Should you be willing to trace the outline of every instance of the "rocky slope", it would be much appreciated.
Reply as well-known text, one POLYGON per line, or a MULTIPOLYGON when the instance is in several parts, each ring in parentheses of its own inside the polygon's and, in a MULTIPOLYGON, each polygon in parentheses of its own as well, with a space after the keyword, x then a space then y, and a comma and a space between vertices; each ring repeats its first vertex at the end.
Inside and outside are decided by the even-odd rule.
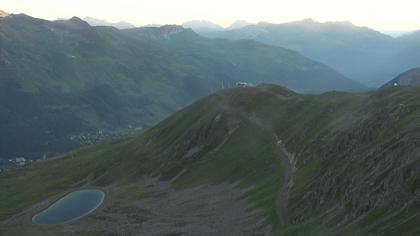
POLYGON ((6 235, 30 233, 34 235, 95 235, 112 235, 120 233, 158 235, 221 235, 259 235, 267 233, 290 235, 416 235, 420 233, 419 221, 420 197, 420 149, 420 97, 419 88, 413 87, 392 88, 364 94, 333 92, 317 95, 300 95, 279 86, 264 85, 254 88, 240 88, 219 92, 197 102, 160 123, 146 132, 121 141, 103 144, 78 151, 19 170, 0 174, 0 187, 5 190, 0 198, 1 233, 6 235), (71 223, 50 227, 39 227, 30 222, 30 216, 69 190, 88 186, 101 187, 107 192, 107 199, 103 207, 91 215, 71 223))

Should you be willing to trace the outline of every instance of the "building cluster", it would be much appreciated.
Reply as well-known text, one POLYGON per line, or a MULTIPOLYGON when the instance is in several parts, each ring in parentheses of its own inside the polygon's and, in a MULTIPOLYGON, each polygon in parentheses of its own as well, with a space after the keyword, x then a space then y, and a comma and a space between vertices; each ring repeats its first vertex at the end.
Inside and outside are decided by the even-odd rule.
POLYGON ((74 141, 81 145, 88 145, 96 143, 109 138, 108 135, 109 134, 103 134, 102 130, 97 133, 83 133, 75 135, 70 136, 69 139, 70 140, 74 141))
POLYGON ((82 133, 75 135, 69 136, 68 139, 82 146, 95 144, 98 143, 105 141, 122 138, 129 134, 130 134, 136 130, 136 129, 128 127, 130 128, 127 130, 116 132, 112 132, 99 130, 98 132, 90 132, 82 133))
POLYGON ((255 86, 251 83, 245 82, 237 82, 236 85, 238 87, 253 87, 255 86))
MULTIPOLYGON (((100 130, 96 132, 92 132, 88 133, 88 132, 70 136, 68 139, 80 145, 81 146, 90 145, 101 142, 111 140, 122 138, 134 132, 144 129, 140 126, 130 125, 127 128, 118 132, 113 132, 100 130)), ((16 157, 11 159, 1 158, 0 156, 0 172, 13 169, 31 164, 35 161, 35 162, 45 160, 48 158, 45 152, 44 155, 36 160, 28 159, 24 157, 16 157)))
POLYGON ((30 164, 34 161, 33 160, 29 160, 23 157, 17 157, 13 159, 9 159, 9 162, 15 165, 16 166, 24 166, 28 164, 30 164))

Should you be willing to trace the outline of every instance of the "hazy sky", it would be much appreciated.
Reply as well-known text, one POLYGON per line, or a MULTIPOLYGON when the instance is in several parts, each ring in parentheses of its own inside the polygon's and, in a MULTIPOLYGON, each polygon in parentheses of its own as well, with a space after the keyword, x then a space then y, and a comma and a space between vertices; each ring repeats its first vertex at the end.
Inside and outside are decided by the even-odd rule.
POLYGON ((89 16, 110 21, 128 21, 138 26, 152 23, 163 24, 171 23, 178 24, 194 19, 205 19, 226 26, 238 19, 253 22, 265 21, 274 23, 278 23, 309 18, 319 21, 350 21, 358 25, 368 26, 383 31, 406 31, 420 29, 420 18, 419 14, 420 0, 252 0, 140 0, 17 0, 0 0, 0 8, 10 13, 25 13, 36 17, 48 19, 67 18, 74 16, 84 17, 89 16))

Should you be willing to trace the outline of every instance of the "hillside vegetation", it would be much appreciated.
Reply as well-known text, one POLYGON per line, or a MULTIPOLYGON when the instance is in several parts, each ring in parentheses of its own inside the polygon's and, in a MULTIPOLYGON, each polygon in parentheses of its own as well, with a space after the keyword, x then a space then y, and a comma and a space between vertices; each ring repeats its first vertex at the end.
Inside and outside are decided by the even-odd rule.
POLYGON ((112 137, 124 135, 135 130, 149 127, 176 111, 198 99, 222 88, 232 87, 239 81, 257 84, 261 82, 267 82, 285 85, 298 91, 313 92, 332 90, 360 89, 362 86, 348 79, 324 65, 306 58, 295 52, 250 41, 213 40, 204 38, 191 31, 178 26, 153 27, 121 30, 111 27, 92 27, 77 17, 68 20, 48 21, 21 14, 7 16, 0 21, 0 128, 2 132, 0 139, 0 158, 24 157, 37 158, 89 144, 112 137))
POLYGON ((371 93, 357 94, 331 92, 320 95, 300 95, 279 86, 262 85, 254 88, 240 88, 222 91, 201 100, 182 110, 145 132, 126 139, 94 146, 77 151, 15 171, 0 174, 0 188, 4 190, 0 196, 0 234, 17 235, 29 232, 33 235, 116 235, 120 233, 155 235, 199 234, 258 235, 267 233, 293 235, 419 235, 420 149, 420 94, 418 88, 393 88, 371 93), (73 189, 88 186, 103 188, 107 195, 105 205, 89 216, 68 224, 46 227, 32 225, 30 217, 63 194, 73 189))

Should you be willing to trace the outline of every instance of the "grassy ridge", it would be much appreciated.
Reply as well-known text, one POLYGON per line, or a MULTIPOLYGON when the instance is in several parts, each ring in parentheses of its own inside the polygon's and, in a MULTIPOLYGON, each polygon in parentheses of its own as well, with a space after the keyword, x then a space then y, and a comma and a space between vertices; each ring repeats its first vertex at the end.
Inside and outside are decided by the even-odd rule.
POLYGON ((2 220, 13 214, 46 198, 65 191, 70 188, 88 185, 103 186, 125 186, 146 175, 159 176, 165 180, 169 180, 182 173, 173 184, 178 189, 190 188, 198 185, 209 184, 218 184, 226 182, 236 184, 238 188, 246 190, 244 197, 251 203, 254 208, 259 209, 275 224, 277 220, 273 207, 282 178, 281 166, 274 154, 272 141, 268 135, 249 122, 223 109, 227 100, 223 95, 215 95, 210 99, 201 101, 191 107, 176 114, 143 134, 134 136, 128 139, 117 142, 103 144, 81 150, 13 172, 1 173, 0 185, 6 194, 1 196, 0 213, 2 220), (201 147, 192 154, 187 154, 196 147, 201 147))
MULTIPOLYGON (((199 101, 172 116, 146 132, 118 142, 104 144, 82 150, 57 159, 39 163, 34 167, 1 174, 0 187, 7 190, 0 200, 0 215, 3 219, 12 213, 16 213, 46 198, 75 186, 91 185, 124 188, 145 175, 157 176, 164 180, 171 180, 174 187, 179 190, 207 184, 234 183, 239 188, 245 191, 243 195, 255 209, 261 210, 276 226, 277 218, 275 208, 277 194, 282 183, 284 170, 276 156, 272 138, 261 125, 255 125, 257 120, 277 134, 296 158, 296 170, 292 175, 293 183, 289 189, 285 235, 396 235, 415 235, 419 232, 418 221, 419 202, 416 194, 419 189, 420 177, 419 172, 420 108, 418 88, 398 88, 363 94, 353 94, 332 92, 321 95, 299 95, 278 86, 263 85, 255 88, 241 88, 220 92, 199 101)), ((133 193, 144 194, 141 189, 133 193)))

